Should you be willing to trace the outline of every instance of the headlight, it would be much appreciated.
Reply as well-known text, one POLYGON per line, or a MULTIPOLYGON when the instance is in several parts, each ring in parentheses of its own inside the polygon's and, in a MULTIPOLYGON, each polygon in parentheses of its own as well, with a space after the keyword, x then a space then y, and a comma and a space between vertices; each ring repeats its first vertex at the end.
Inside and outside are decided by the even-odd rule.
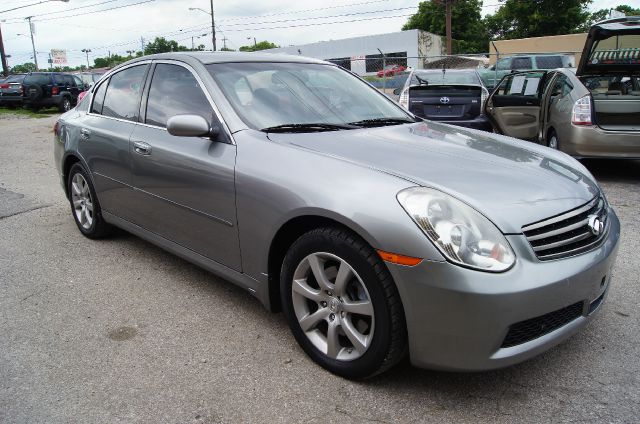
POLYGON ((505 237, 487 218, 464 203, 438 190, 422 187, 412 187, 399 192, 397 196, 399 202, 408 214, 444 256, 454 263, 486 271, 500 272, 509 269, 515 262, 515 255, 505 237))

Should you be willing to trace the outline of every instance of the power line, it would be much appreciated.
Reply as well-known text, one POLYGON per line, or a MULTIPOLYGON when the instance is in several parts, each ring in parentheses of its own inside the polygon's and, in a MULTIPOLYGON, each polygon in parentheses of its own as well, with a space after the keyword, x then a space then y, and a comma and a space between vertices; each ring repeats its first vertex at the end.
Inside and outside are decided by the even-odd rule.
MULTIPOLYGON (((138 2, 99 10, 86 12, 64 16, 56 17, 41 19, 34 20, 33 22, 43 22, 55 20, 67 19, 75 17, 104 12, 119 9, 130 7, 155 1, 156 0, 143 0, 138 2)), ((18 19, 17 17, 12 19, 18 19)), ((10 22, 13 23, 18 23, 16 22, 10 22)))
POLYGON ((375 0, 363 2, 331 6, 324 7, 311 9, 297 10, 286 12, 282 12, 270 14, 257 15, 251 16, 246 16, 231 18, 226 19, 227 21, 248 19, 260 17, 261 18, 266 17, 286 15, 291 14, 302 13, 332 9, 357 6, 371 4, 376 3, 387 2, 390 0, 375 0))
MULTIPOLYGON (((40 14, 32 15, 34 17, 49 15, 53 14, 66 13, 70 11, 88 8, 115 2, 121 0, 108 0, 97 3, 96 3, 89 5, 81 6, 73 8, 50 12, 40 14)), ((22 18, 7 18, 16 20, 19 19, 24 19, 22 18)))
POLYGON ((235 29, 229 29, 225 30, 228 32, 235 31, 233 32, 244 31, 253 31, 275 29, 283 29, 299 27, 305 27, 321 25, 329 25, 345 23, 360 22, 365 21, 385 19, 405 17, 414 16, 411 14, 407 14, 403 15, 386 16, 378 17, 374 17, 342 21, 310 23, 308 24, 292 25, 272 27, 253 28, 235 29))

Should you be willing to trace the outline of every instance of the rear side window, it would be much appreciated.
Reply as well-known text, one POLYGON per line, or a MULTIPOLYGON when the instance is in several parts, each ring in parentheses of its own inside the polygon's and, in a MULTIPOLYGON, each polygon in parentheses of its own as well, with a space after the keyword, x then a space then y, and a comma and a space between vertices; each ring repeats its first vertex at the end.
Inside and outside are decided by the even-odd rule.
POLYGON ((107 84, 108 86, 108 81, 105 82, 99 86, 94 95, 93 103, 91 109, 91 113, 102 114, 104 100, 107 84))
POLYGON ((532 69, 532 63, 531 58, 527 57, 517 57, 512 59, 512 64, 511 68, 514 70, 521 70, 532 69))
POLYGON ((173 116, 183 114, 194 114, 199 115, 211 122, 213 111, 210 104, 198 82, 190 71, 182 66, 169 64, 157 64, 155 69, 149 91, 145 123, 166 128, 167 119, 173 116))
POLYGON ((32 74, 27 76, 26 76, 23 83, 26 85, 46 85, 51 84, 51 78, 49 75, 45 74, 32 74))
POLYGON ((537 69, 554 69, 563 67, 562 58, 559 56, 540 56, 536 58, 537 69))
POLYGON ((137 121, 139 113, 140 97, 146 71, 148 65, 141 65, 125 69, 111 76, 109 81, 104 100, 102 111, 102 115, 132 121, 137 121))

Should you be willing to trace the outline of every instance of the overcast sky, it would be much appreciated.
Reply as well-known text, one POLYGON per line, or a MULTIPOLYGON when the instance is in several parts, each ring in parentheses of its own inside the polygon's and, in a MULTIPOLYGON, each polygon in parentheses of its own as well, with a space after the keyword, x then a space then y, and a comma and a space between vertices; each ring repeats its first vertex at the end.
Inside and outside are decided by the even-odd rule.
MULTIPOLYGON (((80 51, 84 48, 91 49, 89 57, 106 56, 109 52, 125 55, 127 50, 140 50, 142 36, 148 41, 159 35, 176 40, 190 47, 194 35, 194 45, 203 44, 211 50, 210 16, 202 11, 188 8, 200 8, 210 11, 210 0, 70 0, 66 3, 56 0, 0 14, 0 24, 10 65, 32 61, 31 45, 28 27, 24 17, 32 15, 35 26, 35 42, 40 67, 47 67, 48 52, 52 49, 66 49, 70 66, 86 63, 85 54, 80 51)), ((284 46, 357 36, 399 31, 409 15, 417 10, 418 0, 325 0, 321 2, 308 2, 284 0, 244 0, 214 1, 218 49, 226 42, 227 46, 234 49, 253 42, 253 36, 259 41, 266 40, 284 46)), ((595 10, 626 4, 640 8, 640 0, 595 0, 591 8, 595 10)), ((43 0, 0 0, 0 10, 37 3, 43 0)), ((493 13, 498 5, 498 0, 484 0, 483 14, 493 13)))

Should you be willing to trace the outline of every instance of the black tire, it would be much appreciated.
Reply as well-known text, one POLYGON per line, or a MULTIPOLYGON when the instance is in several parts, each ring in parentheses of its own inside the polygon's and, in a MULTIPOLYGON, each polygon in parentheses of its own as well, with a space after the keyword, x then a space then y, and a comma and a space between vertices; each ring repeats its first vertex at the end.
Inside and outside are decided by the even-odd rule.
POLYGON ((34 85, 29 85, 26 89, 26 93, 28 98, 32 101, 34 102, 39 100, 43 98, 44 93, 43 89, 40 85, 32 84, 34 85))
POLYGON ((69 111, 72 107, 71 100, 68 96, 64 96, 59 106, 59 111, 63 113, 69 111))
POLYGON ((283 311, 295 338, 305 352, 318 364, 333 373, 351 379, 362 379, 384 372, 396 364, 405 356, 407 348, 407 336, 404 312, 398 291, 388 270, 374 249, 358 236, 344 229, 332 227, 324 227, 307 232, 294 242, 288 251, 282 265, 280 286, 283 311), (302 329, 296 315, 293 303, 292 288, 293 276, 299 264, 310 255, 321 252, 334 255, 346 261, 357 274, 366 288, 374 311, 374 331, 368 347, 365 352, 355 359, 345 360, 334 359, 318 349, 310 340, 302 329))
POLYGON ((87 172, 83 166, 79 163, 75 163, 71 168, 67 180, 67 184, 70 206, 73 218, 78 228, 83 235, 91 239, 96 239, 105 237, 111 234, 113 227, 104 221, 98 199, 94 188, 87 172), (74 204, 73 189, 73 182, 77 174, 81 175, 88 187, 91 198, 93 209, 92 214, 92 223, 86 228, 78 217, 76 211, 74 204))
POLYGON ((548 133, 547 138, 547 144, 546 142, 547 147, 557 150, 560 150, 560 142, 556 133, 555 130, 551 129, 548 133))

